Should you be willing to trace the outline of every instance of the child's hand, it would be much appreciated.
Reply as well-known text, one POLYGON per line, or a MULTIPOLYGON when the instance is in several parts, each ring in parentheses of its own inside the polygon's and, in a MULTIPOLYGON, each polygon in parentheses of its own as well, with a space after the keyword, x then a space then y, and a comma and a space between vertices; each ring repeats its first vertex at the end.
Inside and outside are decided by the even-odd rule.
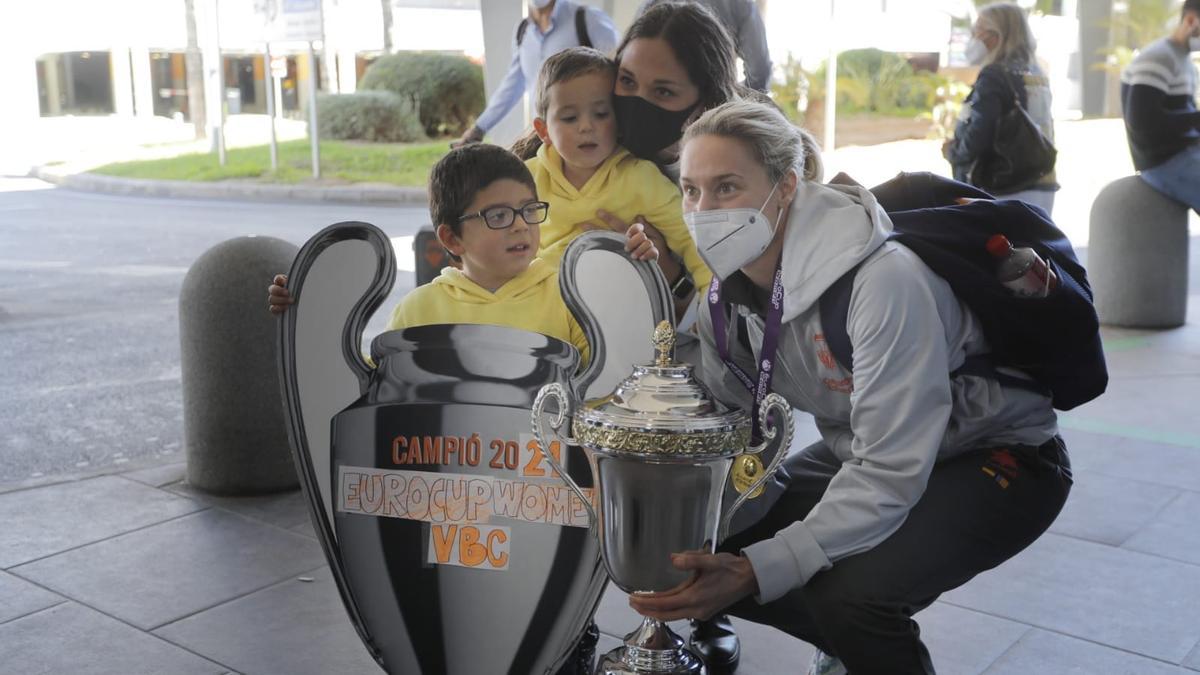
POLYGON ((584 222, 576 225, 585 231, 596 230, 608 230, 620 233, 624 233, 627 238, 626 250, 636 260, 657 260, 659 251, 666 245, 661 234, 640 215, 635 217, 632 224, 627 223, 619 217, 600 208, 596 213, 597 218, 600 222, 584 222))
POLYGON ((294 303, 294 299, 286 287, 287 279, 286 275, 280 274, 276 274, 268 290, 269 311, 273 314, 281 314, 286 310, 288 306, 294 303))
POLYGON ((659 252, 653 241, 646 233, 644 224, 640 222, 634 222, 626 231, 627 242, 624 249, 636 260, 645 261, 653 261, 658 258, 659 252))

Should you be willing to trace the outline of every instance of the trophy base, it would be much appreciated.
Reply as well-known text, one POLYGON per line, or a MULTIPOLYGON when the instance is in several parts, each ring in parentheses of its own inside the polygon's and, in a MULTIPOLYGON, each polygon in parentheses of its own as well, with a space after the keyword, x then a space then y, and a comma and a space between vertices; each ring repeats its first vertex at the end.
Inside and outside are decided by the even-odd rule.
POLYGON ((624 645, 605 654, 599 661, 594 671, 595 675, 643 675, 656 674, 679 675, 703 675, 707 672, 701 660, 685 646, 684 641, 665 624, 646 616, 641 626, 625 637, 624 645))

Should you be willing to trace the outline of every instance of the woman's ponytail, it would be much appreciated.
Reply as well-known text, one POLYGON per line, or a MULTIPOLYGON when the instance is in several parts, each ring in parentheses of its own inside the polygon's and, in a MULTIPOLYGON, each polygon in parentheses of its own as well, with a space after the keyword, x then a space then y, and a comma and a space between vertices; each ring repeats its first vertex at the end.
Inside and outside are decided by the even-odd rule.
POLYGON ((823 181, 824 171, 823 161, 820 147, 812 133, 801 127, 797 127, 801 138, 801 143, 803 150, 803 169, 801 177, 805 180, 819 182, 823 181))

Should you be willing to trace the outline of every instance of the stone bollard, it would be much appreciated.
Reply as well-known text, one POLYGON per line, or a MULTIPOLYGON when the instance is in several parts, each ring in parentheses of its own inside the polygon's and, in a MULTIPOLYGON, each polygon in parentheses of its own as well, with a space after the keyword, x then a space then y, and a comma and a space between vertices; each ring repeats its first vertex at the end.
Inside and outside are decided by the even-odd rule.
POLYGON ((259 494, 296 488, 298 484, 289 445, 277 363, 277 319, 267 311, 266 288, 274 274, 288 271, 299 247, 277 238, 249 236, 231 239, 209 249, 194 262, 183 280, 179 306, 185 441, 188 482, 199 489, 226 494, 259 494))
POLYGON ((1100 191, 1091 208, 1087 260, 1088 275, 1095 295, 1095 304, 1101 324, 1139 328, 1173 328, 1185 323, 1188 285, 1188 210, 1186 206, 1160 193, 1136 175, 1115 180, 1100 191))

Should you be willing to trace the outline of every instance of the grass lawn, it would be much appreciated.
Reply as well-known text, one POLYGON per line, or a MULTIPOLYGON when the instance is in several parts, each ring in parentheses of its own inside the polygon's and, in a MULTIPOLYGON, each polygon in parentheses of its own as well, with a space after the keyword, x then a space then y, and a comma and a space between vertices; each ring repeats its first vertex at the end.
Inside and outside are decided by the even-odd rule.
MULTIPOLYGON (((227 164, 221 168, 215 153, 188 154, 170 158, 113 163, 94 169, 93 173, 121 177, 192 181, 217 181, 227 179, 257 179, 264 182, 295 183, 312 178, 309 141, 304 139, 278 143, 279 169, 274 175, 271 171, 268 145, 231 149, 227 153, 227 164)), ((328 141, 320 142, 321 179, 337 183, 373 182, 407 186, 425 186, 430 168, 449 150, 447 139, 423 143, 409 144, 392 144, 328 141)))

